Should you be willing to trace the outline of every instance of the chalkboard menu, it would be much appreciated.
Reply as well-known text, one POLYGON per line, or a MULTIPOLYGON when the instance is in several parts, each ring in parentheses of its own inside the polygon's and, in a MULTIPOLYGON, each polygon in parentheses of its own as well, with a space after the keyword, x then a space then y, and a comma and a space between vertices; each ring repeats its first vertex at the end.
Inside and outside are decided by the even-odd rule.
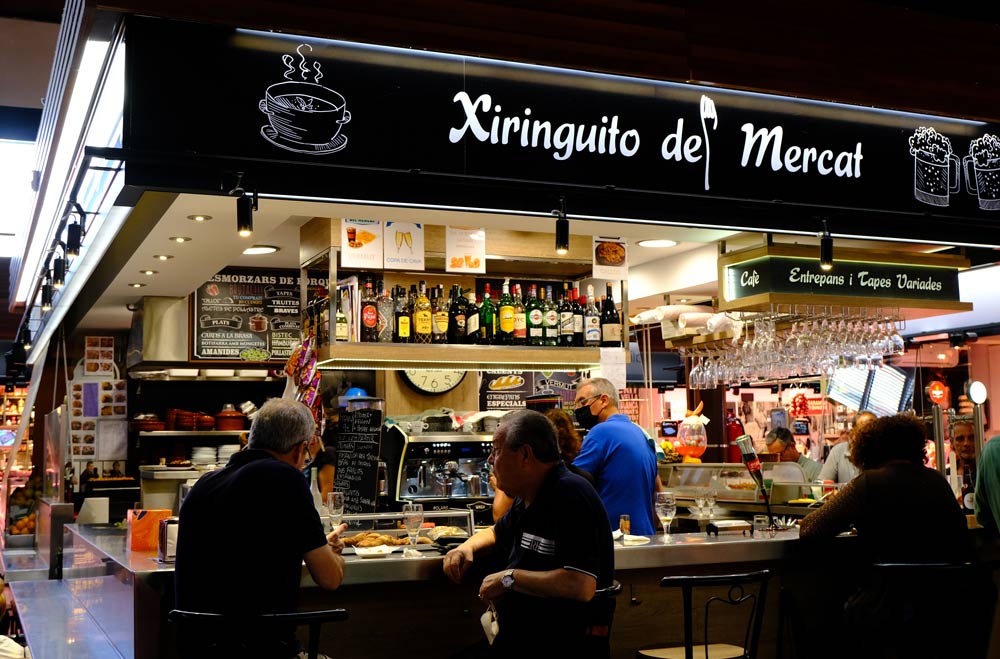
POLYGON ((377 487, 378 468, 382 422, 382 410, 369 408, 352 411, 341 411, 339 417, 334 489, 345 493, 345 513, 357 514, 374 512, 377 487))
POLYGON ((251 362, 286 360, 300 341, 301 334, 299 277, 295 271, 271 270, 225 269, 195 291, 193 305, 193 359, 251 362))

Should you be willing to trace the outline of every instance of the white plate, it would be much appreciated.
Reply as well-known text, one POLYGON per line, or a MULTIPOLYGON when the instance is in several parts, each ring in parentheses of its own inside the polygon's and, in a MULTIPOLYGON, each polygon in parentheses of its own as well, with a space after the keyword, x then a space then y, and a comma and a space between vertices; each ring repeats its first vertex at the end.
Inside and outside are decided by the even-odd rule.
POLYGON ((355 547, 355 554, 363 558, 383 558, 387 556, 395 550, 395 548, 387 545, 381 545, 374 547, 355 547))
POLYGON ((629 546, 642 545, 650 543, 651 539, 645 536, 631 535, 625 534, 627 535, 623 535, 623 539, 624 545, 629 546))

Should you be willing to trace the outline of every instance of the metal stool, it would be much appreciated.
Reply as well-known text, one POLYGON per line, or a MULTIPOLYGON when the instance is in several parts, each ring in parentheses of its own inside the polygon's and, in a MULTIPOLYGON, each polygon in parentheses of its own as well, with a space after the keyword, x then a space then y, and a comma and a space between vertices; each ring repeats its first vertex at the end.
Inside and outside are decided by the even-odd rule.
POLYGON ((673 647, 652 647, 639 649, 636 653, 636 658, 675 659, 694 659, 695 649, 707 659, 756 659, 765 606, 769 571, 763 570, 757 572, 722 575, 684 576, 664 577, 660 583, 661 588, 678 587, 682 589, 684 612, 684 645, 673 647), (747 608, 747 622, 742 646, 723 643, 708 643, 709 623, 712 604, 724 605, 735 608, 747 608), (693 630, 693 589, 707 587, 728 587, 727 595, 709 597, 704 604, 704 643, 695 645, 693 630), (757 585, 756 592, 748 592, 744 586, 757 585))
POLYGON ((187 659, 193 654, 208 657, 253 657, 266 656, 267 650, 262 648, 268 632, 306 625, 309 629, 307 651, 309 659, 317 659, 319 652, 319 638, 322 625, 328 622, 348 620, 348 611, 341 609, 249 616, 230 615, 176 610, 169 611, 168 620, 174 624, 180 632, 196 634, 199 641, 206 641, 182 653, 182 659, 187 659))

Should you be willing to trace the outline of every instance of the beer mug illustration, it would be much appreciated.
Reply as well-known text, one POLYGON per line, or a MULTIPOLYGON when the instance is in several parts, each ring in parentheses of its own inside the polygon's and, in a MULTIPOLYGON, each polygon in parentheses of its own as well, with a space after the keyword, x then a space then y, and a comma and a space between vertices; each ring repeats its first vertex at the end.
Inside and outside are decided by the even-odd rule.
POLYGON ((914 195, 917 200, 930 205, 947 207, 950 203, 950 195, 960 191, 960 161, 953 152, 949 138, 939 133, 933 128, 919 127, 909 139, 910 153, 914 158, 914 195))
POLYGON ((963 158, 966 187, 968 193, 977 195, 980 209, 987 210, 1000 210, 1000 138, 987 134, 982 137, 974 140, 970 143, 969 154, 963 158), (970 176, 970 163, 973 171, 970 176))

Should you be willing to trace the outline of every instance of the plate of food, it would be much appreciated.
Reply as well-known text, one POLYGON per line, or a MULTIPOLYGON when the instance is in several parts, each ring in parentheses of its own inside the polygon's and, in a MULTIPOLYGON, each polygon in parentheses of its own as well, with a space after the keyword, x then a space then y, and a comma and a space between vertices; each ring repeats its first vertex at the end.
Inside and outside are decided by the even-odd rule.
POLYGON ((384 558, 393 552, 398 547, 385 545, 381 545, 373 547, 355 547, 355 554, 363 558, 384 558))
POLYGON ((626 259, 626 251, 624 245, 618 242, 605 241, 599 241, 595 246, 595 260, 599 265, 610 266, 618 266, 623 265, 626 259))

